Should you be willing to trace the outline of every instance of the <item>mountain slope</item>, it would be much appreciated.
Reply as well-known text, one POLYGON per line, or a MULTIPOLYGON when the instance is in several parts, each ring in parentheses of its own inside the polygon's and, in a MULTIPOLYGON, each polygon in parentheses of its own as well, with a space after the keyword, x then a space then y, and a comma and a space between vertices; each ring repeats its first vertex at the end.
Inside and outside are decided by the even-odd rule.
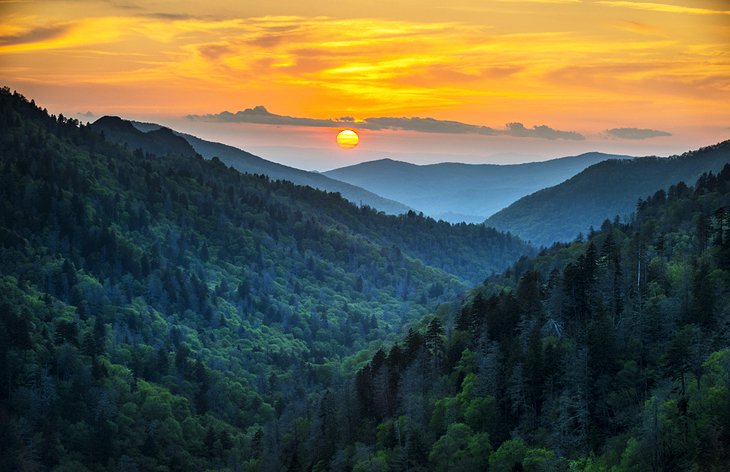
POLYGON ((100 134, 74 120, 51 117, 22 97, 2 88, 0 96, 0 323, 0 470, 173 470, 255 469, 266 464, 263 451, 277 455, 266 431, 292 428, 294 419, 310 412, 309 397, 346 371, 339 361, 401 331, 404 326, 448 300, 456 299, 468 284, 504 267, 530 249, 523 242, 479 225, 452 226, 410 214, 396 217, 354 206, 338 196, 286 182, 240 173, 217 160, 168 153, 163 157, 128 150, 104 140, 100 134))
POLYGON ((556 241, 569 241, 592 226, 599 227, 605 219, 612 219, 617 215, 625 218, 634 211, 637 200, 680 181, 694 182, 703 172, 718 171, 730 160, 730 140, 719 144, 669 158, 649 157, 618 161, 614 160, 602 162, 590 167, 563 183, 537 192, 521 199, 487 219, 486 224, 505 231, 509 231, 537 245, 549 245, 556 241))
POLYGON ((428 165, 417 165, 386 159, 359 164, 326 172, 328 176, 362 187, 385 197, 400 201, 433 217, 455 222, 479 222, 522 197, 543 188, 557 184, 595 163, 609 159, 623 159, 629 157, 596 153, 588 153, 583 155, 561 158, 543 162, 509 165, 444 163, 428 165))
MULTIPOLYGON (((730 164, 716 174, 703 174, 692 189, 682 181, 638 204, 637 216, 627 224, 609 222, 584 240, 556 245, 520 262, 471 291, 465 303, 426 319, 398 342, 382 347, 359 369, 347 395, 335 396, 336 403, 320 410, 332 425, 317 436, 319 449, 297 449, 297 436, 290 434, 289 451, 307 451, 296 458, 302 464, 334 464, 346 470, 458 470, 462 472, 501 471, 725 471, 730 463, 730 220, 730 164)), ((322 402, 333 400, 332 394, 322 393, 322 402)))
POLYGON ((195 156, 196 151, 183 139, 176 135, 168 128, 160 127, 147 133, 142 133, 128 121, 115 116, 105 116, 100 118, 91 125, 92 129, 104 134, 106 139, 111 142, 125 146, 130 150, 141 149, 145 152, 162 156, 169 154, 173 154, 191 157, 195 156))
MULTIPOLYGON (((217 157, 226 164, 242 172, 265 175, 272 179, 286 180, 299 185, 304 185, 325 191, 339 193, 346 199, 357 205, 366 205, 389 214, 400 214, 407 213, 410 208, 398 202, 384 198, 364 189, 326 176, 318 173, 305 171, 269 161, 240 149, 220 143, 207 141, 188 134, 172 131, 180 141, 186 141, 193 150, 205 158, 210 159, 217 157)), ((168 129, 156 124, 125 121, 127 125, 120 134, 118 125, 109 130, 109 117, 103 117, 92 124, 92 128, 103 132, 115 142, 129 142, 128 147, 132 150, 142 146, 131 144, 145 142, 144 135, 157 133, 168 129), (129 127, 135 128, 137 132, 130 132, 129 127)), ((175 147, 176 151, 180 154, 178 147, 175 147)), ((159 151, 154 154, 164 154, 159 151)))

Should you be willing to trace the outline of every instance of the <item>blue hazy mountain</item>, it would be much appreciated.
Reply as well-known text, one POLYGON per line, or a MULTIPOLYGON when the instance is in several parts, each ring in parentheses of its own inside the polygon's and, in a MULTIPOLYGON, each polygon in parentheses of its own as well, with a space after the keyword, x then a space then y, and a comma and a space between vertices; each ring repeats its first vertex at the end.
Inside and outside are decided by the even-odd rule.
POLYGON ((542 162, 508 165, 447 163, 418 165, 387 159, 368 162, 324 172, 328 176, 361 187, 384 197, 399 201, 430 216, 452 222, 479 222, 522 197, 549 186, 556 185, 595 163, 610 159, 626 159, 630 157, 598 153, 588 153, 577 156, 565 157, 542 162))
POLYGON ((645 197, 680 181, 695 182, 704 172, 718 172, 730 159, 730 140, 673 157, 645 157, 628 160, 609 160, 593 165, 561 184, 542 190, 520 199, 487 219, 486 224, 502 230, 509 231, 536 245, 549 245, 557 241, 569 241, 592 226, 596 228, 607 218, 613 219, 617 215, 623 217, 630 215, 635 209, 637 199, 645 197))

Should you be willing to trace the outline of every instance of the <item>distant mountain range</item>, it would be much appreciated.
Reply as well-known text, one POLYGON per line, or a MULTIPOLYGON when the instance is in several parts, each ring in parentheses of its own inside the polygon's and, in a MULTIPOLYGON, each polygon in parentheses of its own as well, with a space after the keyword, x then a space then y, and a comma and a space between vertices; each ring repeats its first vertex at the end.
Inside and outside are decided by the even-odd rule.
POLYGON ((106 116, 99 119, 91 125, 94 130, 104 132, 105 138, 118 144, 126 144, 129 150, 141 149, 152 154, 164 155, 172 153, 187 156, 198 154, 209 160, 216 156, 227 165, 245 173, 265 175, 276 180, 286 180, 299 185, 304 185, 324 191, 341 193, 342 197, 358 205, 366 205, 389 214, 400 214, 408 212, 411 208, 398 202, 381 197, 371 192, 348 183, 342 182, 318 173, 305 171, 269 161, 240 149, 223 144, 207 141, 191 135, 175 131, 157 124, 134 122, 111 116, 106 116))
POLYGON ((637 200, 681 181, 692 184, 705 172, 718 172, 730 159, 730 140, 718 144, 669 158, 645 157, 628 160, 609 160, 593 165, 561 184, 536 192, 517 201, 487 219, 486 224, 512 233, 537 245, 549 245, 556 241, 569 241, 592 226, 597 228, 608 218, 629 216, 635 209, 637 200))
POLYGON ((432 217, 455 223, 460 222, 482 222, 486 218, 522 197, 541 189, 560 183, 593 164, 610 159, 630 159, 629 156, 594 153, 588 153, 577 156, 565 157, 542 162, 508 165, 447 163, 424 165, 418 165, 387 159, 373 161, 328 171, 325 175, 366 189, 384 197, 399 201, 432 217))
POLYGON ((116 117, 102 117, 90 126, 113 142, 126 145, 128 149, 162 155, 201 156, 207 159, 217 157, 225 164, 245 173, 258 174, 340 194, 349 201, 391 214, 402 214, 414 209, 434 218, 450 222, 484 223, 503 231, 507 231, 538 246, 571 240, 591 227, 599 227, 606 218, 625 217, 633 212, 637 200, 680 181, 693 182, 704 172, 717 172, 730 160, 729 141, 671 158, 645 157, 591 153, 532 163, 508 165, 448 163, 419 165, 387 159, 368 162, 329 171, 323 174, 305 171, 269 161, 237 148, 171 130, 156 124, 133 122, 116 117))

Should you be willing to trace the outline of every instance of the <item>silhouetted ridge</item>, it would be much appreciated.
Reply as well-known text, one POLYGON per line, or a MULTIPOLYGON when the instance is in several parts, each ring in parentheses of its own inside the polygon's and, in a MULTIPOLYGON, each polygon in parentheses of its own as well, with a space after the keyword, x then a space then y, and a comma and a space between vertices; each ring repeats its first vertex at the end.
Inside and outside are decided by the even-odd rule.
MULTIPOLYGON (((325 191, 340 193, 344 198, 357 205, 364 205, 389 214, 402 214, 408 212, 411 208, 396 201, 382 197, 359 187, 331 178, 319 173, 306 171, 269 161, 241 149, 224 144, 204 140, 195 136, 178 132, 173 130, 172 132, 186 140, 200 155, 207 159, 217 157, 223 162, 242 172, 265 175, 273 179, 280 179, 289 181, 299 185, 305 185, 325 191)), ((140 130, 149 132, 159 129, 160 124, 133 122, 132 124, 140 130)))
POLYGON ((130 122, 114 116, 105 116, 91 124, 91 128, 99 132, 103 132, 106 139, 112 142, 125 146, 130 150, 140 150, 145 153, 163 156, 171 154, 192 157, 197 154, 193 147, 182 138, 176 135, 168 128, 162 127, 156 130, 145 132, 139 130, 130 122))

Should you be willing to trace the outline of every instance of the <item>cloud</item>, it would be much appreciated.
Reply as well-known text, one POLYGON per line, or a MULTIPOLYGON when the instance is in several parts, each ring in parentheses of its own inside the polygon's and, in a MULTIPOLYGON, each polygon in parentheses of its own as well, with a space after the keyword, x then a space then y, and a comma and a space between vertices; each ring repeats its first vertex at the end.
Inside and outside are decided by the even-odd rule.
POLYGON ((152 12, 143 14, 142 16, 149 18, 171 21, 188 20, 194 20, 199 18, 187 14, 164 12, 152 12))
POLYGON ((77 116, 85 118, 94 118, 99 116, 90 111, 87 111, 83 113, 80 112, 76 113, 77 116))
POLYGON ((454 121, 444 120, 438 120, 431 118, 411 117, 374 117, 363 120, 362 127, 375 130, 385 129, 394 130, 401 130, 436 133, 459 134, 478 134, 493 135, 499 133, 495 129, 484 126, 474 125, 454 121))
POLYGON ((560 139, 581 141, 586 139, 583 135, 573 131, 564 131, 556 130, 545 125, 535 126, 529 129, 525 127, 521 122, 507 123, 507 130, 505 134, 515 137, 531 137, 552 140, 560 139))
POLYGON ((217 60, 221 56, 230 53, 234 50, 230 46, 217 44, 209 44, 207 45, 203 45, 198 48, 201 55, 206 58, 212 60, 217 60))
POLYGON ((196 115, 188 115, 187 118, 196 121, 220 122, 229 123, 247 123, 277 125, 319 127, 334 127, 338 126, 339 122, 331 119, 319 119, 294 117, 270 113, 264 106, 259 105, 253 108, 249 108, 233 113, 226 111, 218 114, 196 115))
POLYGON ((18 34, 0 36, 0 46, 12 46, 45 41, 60 37, 66 33, 69 29, 68 25, 60 25, 56 26, 35 28, 18 34))
POLYGON ((502 135, 520 138, 536 138, 552 140, 558 139, 573 140, 584 140, 585 136, 573 131, 560 131, 545 125, 535 126, 527 128, 521 123, 508 123, 504 129, 496 129, 488 126, 476 125, 453 121, 417 117, 409 118, 379 117, 377 118, 368 118, 356 124, 363 128, 377 130, 381 129, 402 130, 432 133, 459 134, 502 135))
POLYGON ((496 0, 503 3, 532 3, 553 4, 573 4, 580 3, 582 0, 496 0))
POLYGON ((633 128, 615 128, 604 131, 606 134, 612 137, 623 139, 639 140, 655 138, 656 137, 671 136, 671 133, 664 131, 651 129, 633 128))
POLYGON ((574 131, 560 131, 545 125, 535 126, 527 128, 521 123, 510 123, 502 130, 486 126, 470 124, 448 120, 442 120, 426 117, 372 117, 359 121, 350 116, 346 116, 335 119, 320 119, 280 115, 269 112, 265 107, 260 105, 253 108, 249 108, 233 113, 227 111, 217 114, 195 115, 187 115, 188 119, 196 121, 231 123, 246 123, 291 126, 320 127, 354 127, 360 129, 410 131, 429 133, 459 134, 503 135, 521 138, 535 138, 553 140, 559 139, 572 140, 585 140, 584 136, 574 131))
MULTIPOLYGON (((75 90, 76 97, 91 87, 106 89, 83 106, 90 108, 116 101, 128 111, 146 111, 151 98, 160 110, 180 115, 193 110, 220 110, 244 96, 242 90, 255 91, 256 100, 272 109, 300 109, 316 104, 316 115, 339 123, 341 115, 359 113, 361 117, 435 116, 436 110, 465 109, 464 124, 435 123, 424 119, 388 123, 400 129, 440 128, 444 132, 489 132, 470 124, 488 124, 504 133, 528 134, 525 129, 505 129, 502 125, 532 113, 550 112, 556 121, 578 123, 587 113, 608 116, 615 122, 642 99, 641 120, 651 124, 667 113, 690 115, 686 110, 707 110, 712 104, 727 101, 727 65, 720 60, 726 52, 728 31, 702 27, 697 15, 661 14, 662 22, 617 5, 598 5, 594 2, 576 3, 575 20, 566 25, 562 12, 515 33, 504 21, 513 18, 512 14, 484 22, 471 15, 444 16, 440 21, 423 22, 392 19, 303 16, 227 16, 223 10, 171 8, 170 12, 138 7, 146 2, 119 0, 115 12, 96 8, 79 18, 77 10, 62 8, 51 16, 41 1, 33 2, 35 16, 9 15, 0 31, 0 55, 14 53, 14 58, 0 61, 0 72, 10 80, 75 90), (597 26, 582 17, 596 11, 620 15, 597 26), (624 42, 625 28, 650 34, 624 42)), ((505 4, 496 9, 512 11, 513 5, 505 4)))
POLYGON ((702 15, 730 15, 730 11, 718 10, 669 4, 646 2, 618 1, 612 1, 606 0, 604 1, 598 1, 599 4, 615 7, 624 7, 634 9, 657 12, 702 15))

